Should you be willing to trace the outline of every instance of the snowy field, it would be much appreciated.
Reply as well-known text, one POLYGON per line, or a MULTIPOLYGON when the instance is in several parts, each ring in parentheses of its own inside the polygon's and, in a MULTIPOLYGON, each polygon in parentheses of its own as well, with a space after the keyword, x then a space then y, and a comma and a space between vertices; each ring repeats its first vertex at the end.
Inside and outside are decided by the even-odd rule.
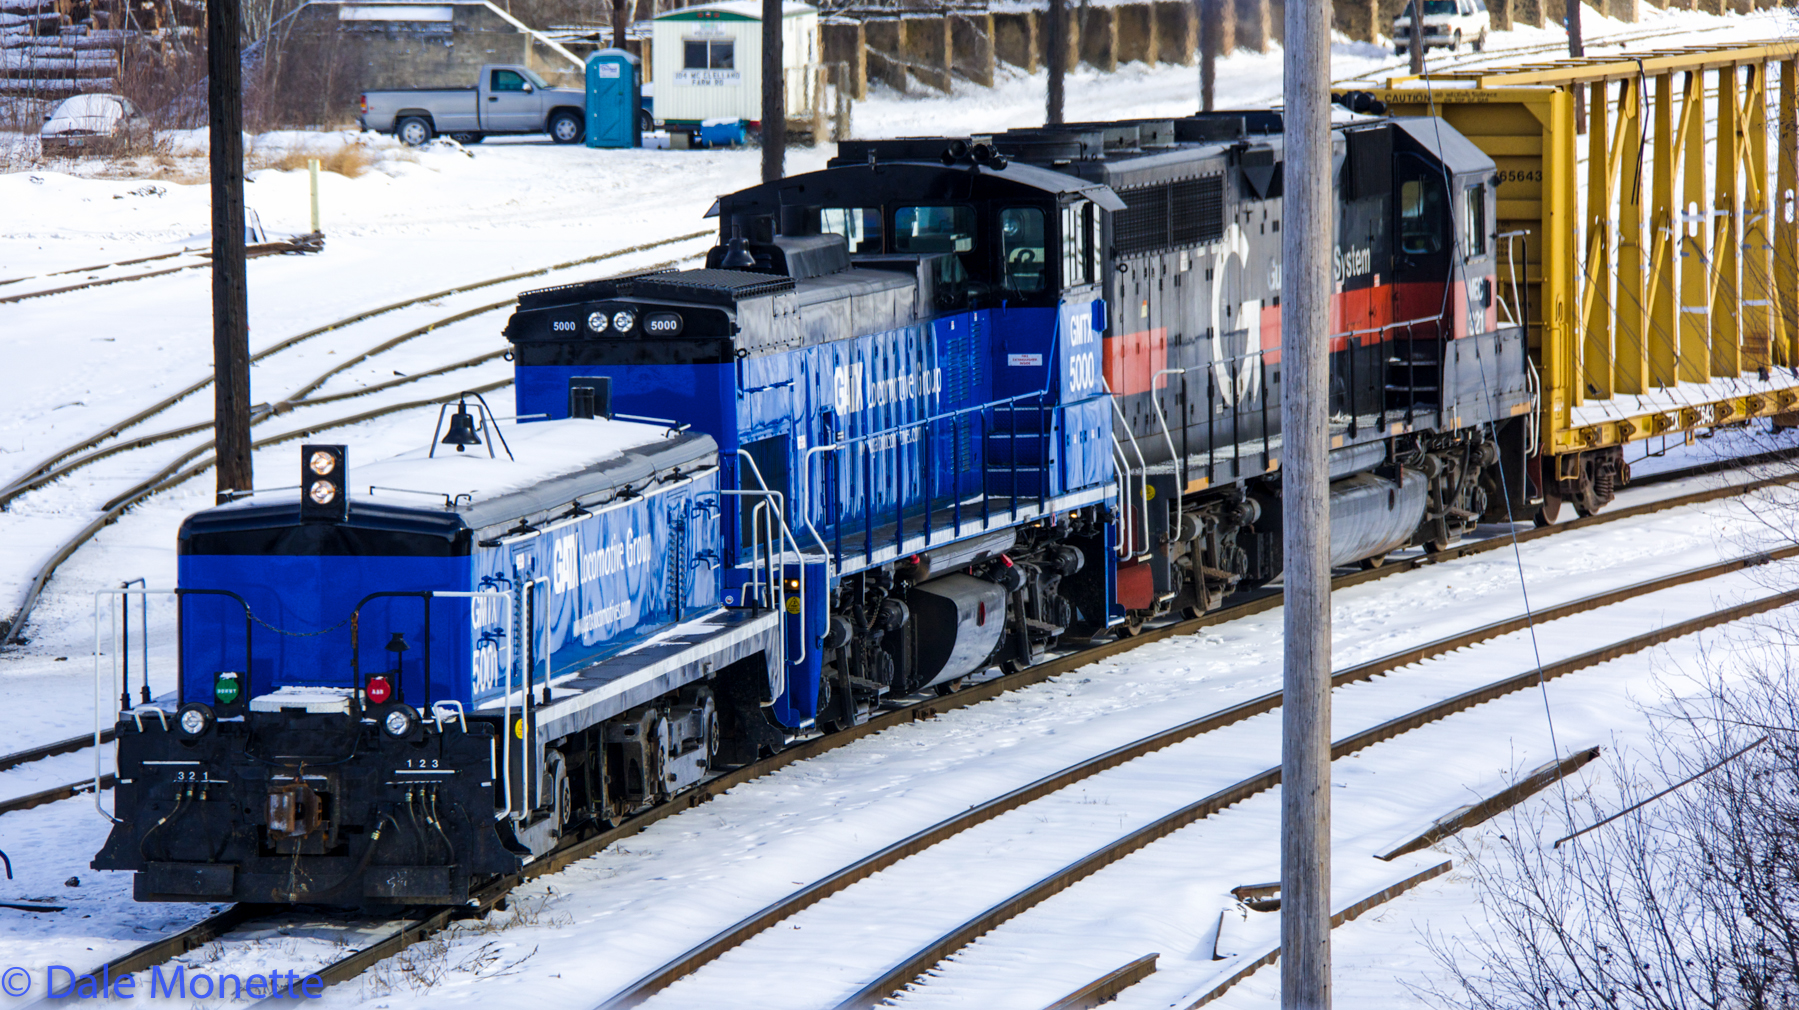
MULTIPOLYGON (((1275 612, 1151 646, 1005 698, 861 742, 740 789, 521 891, 512 909, 326 995, 333 1006, 574 1005, 592 1002, 737 917, 902 835, 1085 756, 1278 686, 1281 618, 1275 612)), ((457 285, 702 231, 713 198, 757 181, 759 152, 597 151, 528 138, 406 151, 385 138, 291 132, 252 138, 262 157, 366 144, 368 172, 322 177, 323 254, 255 259, 248 265, 252 349, 365 309, 457 285)), ((918 941, 1103 841, 1278 760, 1278 716, 1265 716, 1122 768, 987 825, 783 925, 654 1001, 659 1008, 828 1006, 918 941)), ((1162 969, 1118 1006, 1168 1007, 1273 942, 1276 916, 1232 911, 1228 888, 1275 878, 1278 797, 1270 792, 1156 844, 964 950, 904 1006, 1038 1007, 1138 955, 1159 950, 1162 969)), ((1445 848, 1385 863, 1370 858, 1441 814, 1551 758, 1551 721, 1561 754, 1597 743, 1626 750, 1644 740, 1640 711, 1700 664, 1699 647, 1752 649, 1754 625, 1685 640, 1551 683, 1546 695, 1516 695, 1336 764, 1336 892, 1345 904, 1443 858, 1445 848)), ((0 419, 0 486, 46 455, 205 376, 211 361, 208 273, 196 271, 0 306, 0 349, 10 373, 0 419)), ((1337 668, 1520 612, 1520 578, 1536 608, 1774 545, 1769 528, 1739 502, 1678 510, 1480 556, 1337 594, 1334 611, 1337 668)), ((29 643, 0 655, 0 751, 13 751, 92 728, 92 592, 134 577, 172 586, 176 525, 213 495, 210 471, 128 512, 60 569, 28 629, 29 643)), ((172 166, 145 166, 140 176, 66 163, 0 176, 0 281, 204 245, 208 202, 197 140, 186 136, 172 166)), ((207 913, 206 906, 132 904, 127 877, 86 869, 107 827, 86 797, 0 817, 0 841, 17 875, 0 883, 0 901, 55 902, 69 911, 39 914, 0 908, 0 967, 68 963, 83 969, 207 913)), ((1338 693, 1336 737, 1436 699, 1621 636, 1769 592, 1791 574, 1781 565, 1573 618, 1338 693)), ((1425 928, 1456 936, 1480 911, 1460 869, 1337 931, 1337 1007, 1370 1010, 1417 1002, 1408 986, 1441 973, 1420 939, 1425 928)), ((16 500, 0 517, 0 612, 9 612, 41 560, 119 491, 203 440, 202 434, 86 471, 16 500)), ((708 242, 693 240, 423 306, 317 337, 252 369, 253 400, 281 401, 325 368, 414 326, 530 288, 702 255, 708 242)), ((981 132, 1041 124, 1044 76, 1009 75, 997 87, 928 98, 880 92, 854 109, 862 137, 981 132)), ((1195 69, 1133 66, 1069 78, 1069 120, 1187 114, 1197 106, 1195 69)), ((322 392, 345 392, 502 347, 503 309, 448 325, 337 377, 322 392)), ((343 954, 320 930, 298 921, 194 952, 185 962, 213 973, 315 967, 343 954)), ((1588 38, 1677 27, 1645 48, 1788 36, 1792 23, 1773 13, 1723 18, 1649 11, 1633 26, 1585 10, 1588 38)), ((385 393, 270 419, 258 438, 387 403, 440 395, 507 377, 498 360, 385 393)), ((307 173, 267 168, 252 173, 246 198, 272 236, 308 231, 307 173)), ((1220 107, 1278 104, 1280 52, 1231 55, 1217 69, 1220 107)), ((435 411, 415 410, 335 432, 364 461, 412 448, 428 437, 435 411)), ((0 773, 0 795, 15 796, 93 773, 91 752, 0 773)), ((1332 76, 1344 80, 1403 72, 1389 48, 1339 42, 1332 76)), ((1266 968, 1216 1005, 1240 1009, 1277 1005, 1279 972, 1266 968)), ((296 453, 292 443, 257 453, 258 486, 289 484, 296 453)), ((205 389, 146 426, 153 431, 206 419, 212 394, 205 389)), ((1637 463, 1640 474, 1720 454, 1720 438, 1637 463)), ((1491 50, 1559 43, 1560 32, 1494 33, 1491 50)), ((830 150, 794 149, 789 172, 821 168, 830 150)), ((170 690, 171 649, 152 650, 156 690, 170 690)), ((1629 492, 1623 503, 1690 490, 1692 483, 1629 492)), ((151 631, 166 640, 169 611, 156 607, 151 631)), ((502 415, 512 413, 509 390, 489 397, 502 415)), ((1491 826, 1465 836, 1478 853, 1491 826)), ((1577 788, 1604 788, 1595 767, 1577 788)))

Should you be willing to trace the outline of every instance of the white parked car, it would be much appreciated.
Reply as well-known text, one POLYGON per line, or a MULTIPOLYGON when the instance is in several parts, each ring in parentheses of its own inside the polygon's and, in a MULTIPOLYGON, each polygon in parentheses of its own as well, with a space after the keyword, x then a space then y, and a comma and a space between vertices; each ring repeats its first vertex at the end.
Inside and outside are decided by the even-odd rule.
MULTIPOLYGON (((1491 25, 1491 18, 1484 0, 1415 0, 1421 4, 1424 24, 1423 43, 1427 52, 1430 47, 1446 47, 1453 51, 1459 50, 1465 42, 1478 52, 1484 48, 1491 25)), ((1412 6, 1409 0, 1394 21, 1392 34, 1397 54, 1403 55, 1408 52, 1412 34, 1411 14, 1412 6)))
POLYGON ((40 131, 42 153, 46 157, 91 154, 112 154, 148 148, 152 140, 152 131, 148 121, 130 101, 120 96, 108 94, 83 94, 65 100, 46 119, 40 131))

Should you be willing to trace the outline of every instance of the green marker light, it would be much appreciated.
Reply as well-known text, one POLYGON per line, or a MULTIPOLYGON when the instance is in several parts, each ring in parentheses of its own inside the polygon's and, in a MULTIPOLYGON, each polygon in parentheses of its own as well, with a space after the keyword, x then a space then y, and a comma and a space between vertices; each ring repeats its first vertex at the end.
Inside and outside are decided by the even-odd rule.
POLYGON ((236 701, 239 695, 239 676, 237 672, 225 671, 217 674, 214 687, 215 699, 219 704, 228 705, 236 701))

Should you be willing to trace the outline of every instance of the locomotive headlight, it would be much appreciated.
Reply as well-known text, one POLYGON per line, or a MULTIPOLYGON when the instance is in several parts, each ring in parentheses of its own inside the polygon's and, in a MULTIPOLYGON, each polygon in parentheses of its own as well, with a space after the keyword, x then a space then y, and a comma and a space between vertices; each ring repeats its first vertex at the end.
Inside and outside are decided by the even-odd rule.
POLYGON ((605 312, 596 311, 587 316, 587 326, 594 333, 605 333, 609 327, 609 319, 605 312))
POLYGON ((315 474, 322 477, 330 475, 336 468, 337 464, 336 457, 332 453, 320 450, 313 452, 310 457, 308 463, 310 470, 315 474))
POLYGON ((632 329, 636 321, 636 313, 629 309, 622 309, 613 314, 612 323, 615 329, 621 333, 627 332, 632 329))
POLYGON ((401 703, 389 709, 382 719, 383 730, 390 736, 401 738, 411 735, 419 723, 419 716, 411 707, 401 703))
POLYGON ((207 732, 213 724, 215 718, 210 708, 200 703, 190 703, 182 707, 178 715, 177 723, 182 735, 189 737, 198 737, 207 732))
POLYGON ((315 503, 322 506, 330 504, 337 497, 337 491, 329 480, 319 480, 313 482, 308 491, 309 498, 315 503))

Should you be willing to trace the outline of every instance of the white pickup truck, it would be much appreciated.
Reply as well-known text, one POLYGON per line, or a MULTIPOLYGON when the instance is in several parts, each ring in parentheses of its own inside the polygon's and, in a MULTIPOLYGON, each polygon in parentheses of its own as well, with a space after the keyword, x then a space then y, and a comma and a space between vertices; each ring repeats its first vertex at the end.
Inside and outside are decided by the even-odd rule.
POLYGON ((585 127, 585 93, 579 89, 553 88, 534 72, 520 65, 483 65, 475 86, 463 88, 364 91, 361 95, 358 122, 364 130, 393 134, 408 145, 418 146, 441 134, 465 143, 477 143, 487 135, 546 133, 557 143, 572 144, 583 140, 585 127))

